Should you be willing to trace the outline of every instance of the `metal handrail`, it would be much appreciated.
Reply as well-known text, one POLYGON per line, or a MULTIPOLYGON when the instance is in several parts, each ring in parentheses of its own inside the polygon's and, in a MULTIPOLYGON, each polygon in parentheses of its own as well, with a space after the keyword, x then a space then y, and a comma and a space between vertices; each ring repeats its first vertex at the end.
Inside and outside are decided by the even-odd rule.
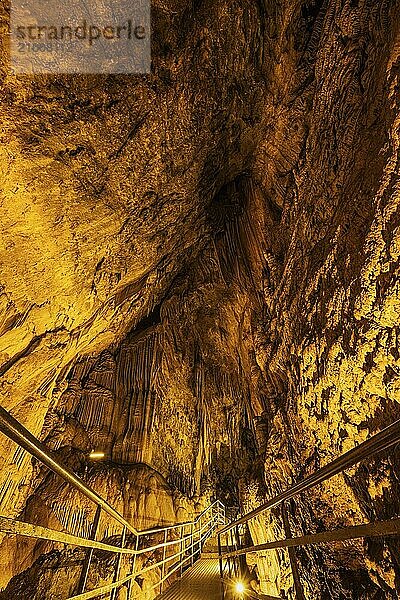
MULTIPOLYGON (((2 516, 0 516, 0 531, 7 533, 48 540, 88 548, 77 595, 69 598, 76 600, 85 600, 98 597, 110 591, 112 600, 116 590, 127 582, 130 586, 133 579, 140 575, 162 566, 163 570, 161 578, 151 589, 161 586, 177 569, 182 568, 189 561, 193 562, 205 540, 216 530, 217 526, 226 523, 225 508, 220 500, 215 501, 192 520, 139 531, 134 527, 100 495, 67 467, 57 460, 38 439, 4 409, 0 405, 0 431, 97 505, 97 510, 92 533, 92 540, 67 533, 49 529, 2 516), (84 592, 93 549, 99 549, 115 553, 120 557, 124 554, 133 556, 133 573, 123 579, 119 579, 120 558, 118 560, 113 583, 89 592, 84 592), (136 537, 135 549, 115 546, 95 540, 101 509, 123 526, 121 542, 125 539, 126 529, 136 537), (163 549, 163 560, 135 572, 136 557, 145 553, 153 552, 163 549), (157 534, 164 534, 164 542, 139 549, 139 538, 157 534), (180 543, 180 551, 172 556, 167 556, 167 549, 180 543), (165 573, 165 565, 175 558, 179 558, 179 563, 165 573), (174 530, 181 533, 175 539, 168 540, 168 533, 174 530), (184 532, 187 527, 191 529, 190 533, 184 532), (206 524, 200 523, 207 516, 206 524)), ((131 586, 127 596, 131 599, 131 586)))
MULTIPOLYGON (((375 537, 399 535, 400 531, 400 518, 390 520, 370 523, 293 538, 291 534, 290 527, 285 506, 286 501, 293 498, 368 458, 400 443, 400 419, 389 426, 352 449, 321 468, 311 475, 291 486, 283 492, 277 495, 254 510, 227 525, 218 531, 218 551, 220 568, 222 599, 225 595, 223 559, 227 560, 230 575, 231 573, 230 559, 238 558, 247 554, 261 551, 288 548, 296 595, 297 600, 304 600, 305 596, 300 580, 294 548, 298 546, 356 539, 362 537, 375 537), (286 539, 269 542, 256 546, 240 547, 240 538, 239 527, 246 524, 259 515, 281 505, 286 539), (229 532, 231 537, 236 536, 236 550, 231 550, 227 542, 227 549, 222 549, 222 536, 227 536, 229 532)), ((241 571, 234 564, 234 570, 241 571)))
MULTIPOLYGON (((171 560, 181 556, 188 549, 186 549, 167 558, 166 561, 160 561, 153 565, 147 567, 138 572, 133 573, 116 582, 76 596, 71 597, 67 600, 88 600, 104 594, 114 589, 116 589, 129 582, 135 578, 155 568, 162 566, 164 562, 170 562, 171 560)), ((147 589, 148 592, 156 588, 165 581, 184 564, 192 559, 190 555, 183 559, 169 571, 167 575, 155 584, 147 589)), ((204 542, 208 537, 206 534, 201 541, 204 542)), ((175 542, 179 542, 179 538, 178 540, 175 542)))
MULTIPOLYGON (((215 530, 218 525, 226 523, 225 506, 218 500, 204 510, 194 520, 139 531, 133 526, 103 498, 69 469, 52 456, 45 446, 3 408, 0 406, 0 431, 37 459, 96 504, 99 510, 103 510, 123 527, 122 540, 127 529, 136 536, 136 548, 123 548, 77 536, 40 527, 4 517, 0 517, 0 531, 55 541, 85 547, 92 551, 97 548, 116 553, 120 556, 124 554, 132 555, 134 560, 138 555, 163 549, 164 553, 163 560, 142 569, 122 579, 115 577, 117 581, 92 591, 79 593, 67 600, 87 600, 114 591, 126 583, 130 584, 135 577, 162 566, 164 570, 161 578, 151 589, 158 587, 176 571, 189 561, 193 562, 195 555, 199 553, 202 544, 215 530), (164 533, 164 542, 139 549, 139 537, 164 533), (180 544, 180 551, 167 557, 167 548, 180 544), (167 540, 168 532, 173 530, 180 531, 180 536, 172 540, 167 540), (165 565, 178 557, 179 563, 164 573, 165 565), (199 523, 207 515, 206 525, 199 523), (192 529, 188 535, 184 530, 188 527, 192 529)), ((394 520, 382 523, 374 523, 328 532, 267 543, 262 545, 222 552, 221 536, 235 529, 237 536, 239 527, 260 514, 279 505, 305 491, 342 472, 376 453, 387 449, 400 442, 400 419, 377 434, 318 470, 313 474, 284 491, 254 510, 219 530, 218 534, 220 563, 223 556, 231 558, 253 552, 276 548, 289 548, 310 543, 322 543, 327 540, 353 539, 359 537, 378 535, 396 535, 399 530, 399 520, 394 520)), ((87 581, 84 577, 83 587, 87 581)), ((86 568, 90 563, 91 554, 86 568)))
POLYGON ((95 549, 122 554, 126 554, 133 555, 138 553, 133 549, 123 548, 105 543, 85 538, 68 533, 28 523, 0 515, 0 532, 10 535, 17 535, 66 544, 79 547, 95 549))
POLYGON ((370 457, 377 452, 385 450, 395 445, 400 442, 400 420, 397 421, 352 449, 316 471, 316 472, 302 480, 263 504, 259 507, 227 525, 218 533, 223 534, 238 526, 245 523, 267 510, 274 508, 284 502, 336 475, 353 466, 362 460, 370 457))
MULTIPOLYGON (((10 414, 4 408, 0 406, 0 432, 11 439, 30 454, 39 460, 51 470, 84 495, 131 532, 136 535, 148 535, 162 532, 169 529, 181 528, 191 524, 193 521, 182 522, 140 531, 134 527, 116 510, 103 498, 94 490, 89 486, 78 476, 54 457, 44 444, 38 440, 35 436, 10 414)), ((195 520, 200 519, 204 513, 208 510, 209 507, 197 516, 195 520)))
MULTIPOLYGON (((169 577, 186 563, 192 560, 193 556, 199 552, 199 548, 195 550, 196 546, 200 546, 215 530, 220 520, 213 518, 209 521, 214 525, 198 540, 191 543, 188 547, 184 547, 178 552, 154 564, 150 565, 115 582, 88 592, 69 597, 67 600, 88 600, 102 595, 112 590, 120 587, 126 583, 152 570, 160 567, 174 559, 186 554, 189 549, 193 551, 184 557, 163 577, 150 587, 147 591, 153 590, 163 584, 169 577)), ((173 541, 173 545, 176 545, 182 541, 180 537, 173 541)), ((156 548, 162 549, 165 544, 161 544, 156 548)), ((217 504, 222 504, 217 502, 210 506, 209 509, 217 504)))
MULTIPOLYGON (((121 554, 136 556, 163 548, 175 545, 179 542, 184 542, 192 538, 191 534, 185 535, 170 541, 153 546, 146 547, 139 550, 128 548, 124 548, 66 533, 13 519, 8 517, 0 516, 0 531, 7 534, 14 535, 20 535, 24 537, 29 537, 77 546, 96 549, 121 554)), ((201 540, 204 536, 202 532, 206 529, 208 535, 210 523, 214 520, 217 522, 220 521, 214 516, 204 525, 195 532, 200 534, 201 540)), ((211 510, 215 503, 209 506, 207 510, 211 510)), ((192 546, 198 545, 199 541, 195 541, 192 546)), ((140 531, 138 535, 143 535, 144 531, 140 531)), ((188 522, 189 525, 196 521, 188 522)))
POLYGON ((125 520, 121 514, 117 511, 103 498, 67 467, 54 458, 47 448, 20 423, 13 417, 4 408, 0 406, 0 431, 41 462, 93 502, 123 526, 133 533, 137 535, 138 531, 129 523, 125 520))
POLYGON ((165 526, 160 526, 152 529, 144 530, 139 530, 137 533, 140 535, 148 535, 157 533, 172 529, 181 528, 192 524, 193 523, 197 523, 204 515, 204 514, 208 512, 212 506, 219 505, 223 508, 225 508, 222 502, 216 499, 212 504, 205 508, 202 512, 198 514, 194 520, 190 521, 182 522, 178 522, 178 523, 165 526))

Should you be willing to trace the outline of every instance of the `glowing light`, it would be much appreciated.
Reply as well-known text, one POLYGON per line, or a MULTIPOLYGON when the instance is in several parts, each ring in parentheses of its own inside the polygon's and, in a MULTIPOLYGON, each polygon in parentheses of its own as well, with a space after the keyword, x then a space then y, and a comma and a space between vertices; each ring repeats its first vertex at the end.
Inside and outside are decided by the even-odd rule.
POLYGON ((235 589, 238 594, 243 594, 245 590, 245 588, 242 582, 237 582, 235 585, 235 589))
POLYGON ((101 459, 105 457, 105 456, 104 452, 97 451, 93 451, 89 454, 89 458, 92 459, 101 459))

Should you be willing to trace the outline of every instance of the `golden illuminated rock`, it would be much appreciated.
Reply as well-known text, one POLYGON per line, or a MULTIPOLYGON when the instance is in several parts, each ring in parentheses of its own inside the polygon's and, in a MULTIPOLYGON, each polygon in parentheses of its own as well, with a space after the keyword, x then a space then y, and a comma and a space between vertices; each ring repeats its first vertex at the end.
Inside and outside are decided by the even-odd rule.
MULTIPOLYGON (((12 76, 7 70, 7 50, 2 58, 1 111, 0 365, 2 405, 137 524, 181 521, 215 497, 248 511, 400 418, 399 279, 400 233, 399 198, 400 181, 399 2, 343 1, 167 0, 153 5, 153 62, 151 76, 12 76), (105 462, 94 468, 87 456, 93 448, 105 453, 105 462)), ((289 521, 295 535, 392 517, 400 512, 397 449, 314 488, 290 506, 289 521)), ((306 548, 298 552, 299 569, 307 600, 396 598, 399 592, 398 541, 393 538, 306 548)), ((77 495, 61 486, 61 508, 53 505, 54 479, 2 436, 0 488, 0 512, 79 530, 77 495)), ((43 546, 6 537, 0 547, 4 567, 2 586, 15 574, 4 594, 18 593, 22 600, 48 600, 58 584, 68 593, 64 572, 70 565, 76 579, 83 556, 43 546), (41 580, 40 555, 49 567, 37 596, 24 582, 41 580)), ((258 593, 295 598, 287 552, 274 551, 249 559, 253 587, 258 593)), ((250 532, 255 545, 285 535, 281 515, 276 510, 250 523, 250 532)), ((99 559, 92 587, 113 576, 99 559)), ((3 7, 0 20, 7 22, 7 10, 3 7)))

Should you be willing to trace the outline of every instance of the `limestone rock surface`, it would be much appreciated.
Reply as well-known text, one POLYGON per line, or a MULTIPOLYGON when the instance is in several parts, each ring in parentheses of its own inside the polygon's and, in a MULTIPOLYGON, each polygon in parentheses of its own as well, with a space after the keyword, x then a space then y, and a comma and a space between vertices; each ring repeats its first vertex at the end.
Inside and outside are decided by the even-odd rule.
MULTIPOLYGON (((15 77, 8 72, 5 49, 1 85, 1 265, 0 344, 1 404, 66 460, 81 465, 83 475, 133 519, 177 520, 214 496, 248 511, 400 418, 399 279, 400 231, 399 199, 400 181, 400 3, 396 0, 166 0, 153 2, 153 67, 151 76, 15 77), (91 449, 104 450, 107 461, 95 470, 87 458, 91 449), (131 476, 138 488, 119 497, 131 476), (158 511, 160 489, 166 502, 158 511)), ((396 450, 366 462, 303 495, 290 506, 290 525, 296 535, 399 515, 399 454, 396 450)), ((400 592, 399 541, 395 538, 299 549, 299 570, 307 600, 395 600, 400 592)), ((52 493, 61 490, 66 515, 78 500, 11 443, 1 441, 0 510, 8 516, 28 515, 31 506, 43 506, 32 518, 64 520, 51 505, 52 493)), ((62 569, 78 556, 3 540, 8 567, 3 582, 22 590, 27 576, 19 573, 32 564, 38 578, 48 563, 62 580, 62 569)), ((287 553, 270 552, 251 564, 254 588, 260 593, 295 598, 287 553)), ((282 516, 276 511, 249 524, 254 543, 261 543, 283 534, 282 516)), ((1 22, 8 23, 7 6, 2 7, 1 22)), ((104 577, 112 577, 99 558, 104 577)))

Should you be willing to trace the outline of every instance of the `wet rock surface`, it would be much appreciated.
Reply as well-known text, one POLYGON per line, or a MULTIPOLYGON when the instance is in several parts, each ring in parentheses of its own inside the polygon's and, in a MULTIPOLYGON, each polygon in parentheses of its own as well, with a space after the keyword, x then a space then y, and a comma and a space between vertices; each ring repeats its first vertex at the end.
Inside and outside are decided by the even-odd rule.
MULTIPOLYGON (((1 403, 64 458, 82 463, 84 476, 114 501, 132 464, 145 463, 164 481, 166 515, 157 512, 158 501, 131 499, 120 507, 131 519, 180 520, 175 496, 195 504, 215 493, 233 506, 239 497, 243 511, 253 508, 400 417, 399 308, 399 63, 399 2, 363 0, 230 2, 206 0, 202 2, 153 3, 153 71, 151 76, 52 77, 18 78, 8 74, 2 81, 2 261, 1 403), (90 449, 104 449, 107 463, 97 471, 83 469, 90 449)), ((365 463, 303 495, 290 508, 290 526, 297 535, 399 515, 398 451, 365 463)), ((297 551, 306 597, 312 599, 395 599, 399 593, 398 541, 394 538, 311 548, 297 551)), ((35 518, 60 519, 50 504, 56 484, 7 442, 2 453, 1 513, 20 516, 42 498, 46 510, 35 509, 35 518)), ((254 564, 257 590, 265 594, 295 597, 287 554, 273 551, 254 564)), ((74 556, 5 542, 12 556, 7 577, 22 570, 46 552, 33 567, 59 573, 74 556)), ((251 524, 252 541, 259 543, 283 534, 281 515, 275 512, 251 524)), ((63 491, 67 513, 77 500, 63 491)), ((23 590, 23 575, 9 584, 23 590)))

